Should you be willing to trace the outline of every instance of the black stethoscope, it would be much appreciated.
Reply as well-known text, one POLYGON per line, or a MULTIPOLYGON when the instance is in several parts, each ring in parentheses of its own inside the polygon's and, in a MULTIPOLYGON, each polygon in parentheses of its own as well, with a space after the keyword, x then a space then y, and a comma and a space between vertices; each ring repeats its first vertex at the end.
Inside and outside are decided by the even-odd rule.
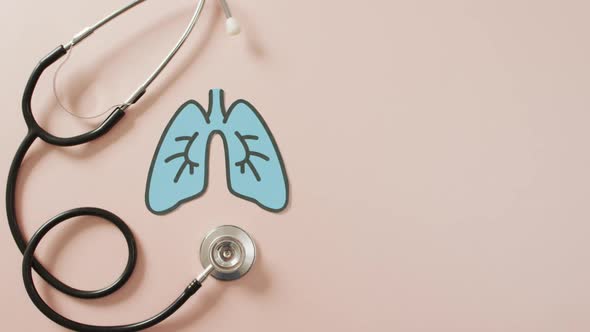
MULTIPOLYGON (((210 275, 221 280, 235 280, 246 274, 255 262, 256 247, 251 237, 243 230, 234 226, 221 226, 210 232, 202 242, 200 258, 205 271, 190 283, 173 303, 157 315, 138 323, 116 326, 99 326, 83 324, 64 317, 52 309, 40 296, 33 281, 33 269, 51 286, 67 295, 82 299, 93 299, 105 297, 119 290, 129 279, 136 265, 137 251, 135 240, 131 230, 124 221, 111 212, 93 207, 77 208, 61 213, 48 221, 38 229, 28 242, 24 238, 18 223, 15 201, 18 174, 24 158, 34 141, 39 138, 49 144, 64 147, 80 145, 99 138, 108 132, 125 116, 125 111, 145 94, 148 87, 166 67, 182 46, 194 28, 201 13, 206 0, 200 0, 189 24, 181 38, 164 60, 142 86, 136 90, 126 102, 115 107, 111 114, 95 129, 77 136, 65 138, 52 135, 39 125, 33 115, 31 107, 32 96, 40 77, 45 70, 65 55, 75 46, 110 21, 147 0, 136 0, 105 18, 93 26, 85 29, 74 37, 72 41, 65 46, 60 46, 43 58, 34 70, 25 88, 22 104, 24 118, 28 128, 28 132, 18 149, 11 165, 7 182, 6 199, 7 218, 13 238, 23 255, 22 270, 24 284, 27 292, 32 301, 43 314, 56 323, 66 328, 79 331, 137 331, 153 327, 172 315, 192 296, 199 290, 206 278, 210 275), (80 290, 67 285, 59 280, 34 258, 34 253, 44 236, 56 226, 67 220, 82 216, 98 217, 115 225, 125 237, 128 249, 128 259, 124 271, 112 285, 96 291, 80 290)), ((227 18, 226 27, 229 34, 239 34, 239 26, 233 17, 225 0, 220 0, 227 18)))

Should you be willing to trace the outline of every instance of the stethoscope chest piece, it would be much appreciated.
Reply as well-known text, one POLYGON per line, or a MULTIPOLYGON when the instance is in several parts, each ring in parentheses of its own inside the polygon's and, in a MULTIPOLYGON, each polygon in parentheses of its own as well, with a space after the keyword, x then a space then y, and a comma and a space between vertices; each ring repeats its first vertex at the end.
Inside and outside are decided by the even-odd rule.
POLYGON ((234 226, 222 226, 215 229, 206 235, 201 245, 200 254, 201 263, 205 269, 213 267, 212 276, 219 280, 229 281, 238 279, 247 274, 255 262, 256 256, 256 247, 254 241, 245 231, 238 227, 234 226))

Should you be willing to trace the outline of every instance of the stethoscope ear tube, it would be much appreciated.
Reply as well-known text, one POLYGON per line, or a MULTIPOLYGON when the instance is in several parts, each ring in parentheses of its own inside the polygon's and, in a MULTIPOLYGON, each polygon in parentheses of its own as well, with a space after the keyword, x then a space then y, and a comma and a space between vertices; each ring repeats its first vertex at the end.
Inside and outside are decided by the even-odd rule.
POLYGON ((36 120, 32 111, 32 98, 36 87, 41 76, 46 69, 64 56, 67 52, 63 46, 59 46, 41 60, 35 68, 30 77, 25 88, 22 101, 22 109, 24 118, 29 130, 44 141, 50 144, 60 146, 73 146, 87 143, 104 135, 118 123, 122 119, 125 114, 124 109, 120 107, 115 108, 111 114, 95 129, 83 134, 72 137, 63 138, 51 134, 41 127, 36 120))
POLYGON ((76 298, 89 299, 101 298, 111 294, 121 288, 129 279, 134 270, 137 257, 136 242, 130 229, 123 220, 111 212, 96 208, 78 208, 67 211, 51 219, 40 228, 27 243, 18 224, 16 209, 16 193, 18 174, 26 154, 35 140, 39 138, 52 145, 69 146, 83 144, 100 137, 108 132, 124 115, 124 109, 118 108, 97 128, 79 136, 67 138, 61 138, 50 134, 40 127, 32 114, 31 101, 33 93, 41 75, 47 67, 54 63, 66 53, 63 47, 59 47, 42 59, 33 72, 26 86, 23 101, 23 114, 29 130, 18 149, 11 165, 7 182, 6 193, 6 207, 8 222, 12 235, 23 255, 22 271, 23 279, 27 293, 37 308, 51 320, 69 329, 79 331, 95 331, 99 332, 110 331, 126 332, 143 330, 158 324, 176 312, 201 286, 201 282, 196 279, 191 282, 174 302, 160 313, 144 321, 132 324, 113 326, 97 326, 83 324, 69 319, 56 312, 42 299, 35 286, 32 275, 33 269, 50 285, 65 294, 76 298), (55 277, 40 263, 34 257, 35 250, 44 236, 56 226, 67 220, 82 216, 92 216, 101 218, 115 225, 123 234, 126 240, 129 254, 126 266, 120 277, 111 285, 102 289, 93 291, 80 290, 67 285, 55 277))

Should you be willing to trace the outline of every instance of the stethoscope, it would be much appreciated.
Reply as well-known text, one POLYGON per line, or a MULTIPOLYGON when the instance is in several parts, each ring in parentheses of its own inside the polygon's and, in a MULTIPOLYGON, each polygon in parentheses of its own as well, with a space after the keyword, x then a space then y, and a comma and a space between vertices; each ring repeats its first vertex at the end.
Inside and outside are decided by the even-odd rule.
MULTIPOLYGON (((82 299, 93 299, 105 297, 119 290, 129 279, 135 268, 137 255, 136 243, 131 230, 123 220, 111 212, 93 207, 77 208, 61 213, 48 221, 38 229, 27 243, 18 224, 15 200, 18 174, 24 158, 34 141, 38 138, 52 145, 66 147, 84 144, 101 137, 111 130, 123 117, 127 109, 134 104, 145 94, 147 89, 170 62, 182 46, 194 28, 201 13, 206 0, 200 0, 189 24, 179 41, 148 79, 122 104, 116 106, 112 112, 96 129, 77 136, 64 138, 52 135, 40 126, 33 115, 31 107, 32 95, 42 73, 74 47, 110 21, 146 0, 136 0, 119 10, 114 12, 93 26, 83 30, 64 46, 60 46, 43 58, 34 70, 25 88, 22 104, 24 118, 28 128, 28 132, 17 151, 10 168, 6 193, 6 205, 8 221, 13 238, 23 254, 22 271, 25 288, 32 301, 41 312, 54 322, 68 329, 80 331, 138 331, 152 327, 168 318, 199 290, 206 279, 211 276, 221 280, 235 280, 245 275, 255 262, 256 248, 254 241, 244 230, 234 226, 220 226, 206 235, 201 245, 200 261, 205 270, 189 284, 174 302, 157 315, 138 323, 116 326, 99 326, 83 324, 62 316, 51 308, 42 298, 36 288, 33 279, 33 269, 51 286, 67 295, 82 299), (62 222, 81 216, 89 216, 101 218, 115 225, 124 236, 128 249, 128 260, 123 272, 113 284, 100 290, 89 291, 73 288, 59 280, 34 258, 35 251, 46 234, 62 222)), ((229 34, 239 33, 239 26, 233 17, 225 0, 220 0, 227 19, 226 27, 229 34)))

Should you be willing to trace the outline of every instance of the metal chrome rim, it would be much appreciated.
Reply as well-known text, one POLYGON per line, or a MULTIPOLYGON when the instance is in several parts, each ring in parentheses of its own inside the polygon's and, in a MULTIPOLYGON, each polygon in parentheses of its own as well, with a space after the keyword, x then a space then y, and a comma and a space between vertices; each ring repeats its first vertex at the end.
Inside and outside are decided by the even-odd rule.
POLYGON ((234 226, 227 225, 218 227, 206 235, 201 245, 200 254, 201 265, 205 268, 212 266, 215 268, 211 275, 218 280, 229 281, 239 279, 248 273, 254 264, 256 256, 256 247, 252 238, 241 228, 234 226))

